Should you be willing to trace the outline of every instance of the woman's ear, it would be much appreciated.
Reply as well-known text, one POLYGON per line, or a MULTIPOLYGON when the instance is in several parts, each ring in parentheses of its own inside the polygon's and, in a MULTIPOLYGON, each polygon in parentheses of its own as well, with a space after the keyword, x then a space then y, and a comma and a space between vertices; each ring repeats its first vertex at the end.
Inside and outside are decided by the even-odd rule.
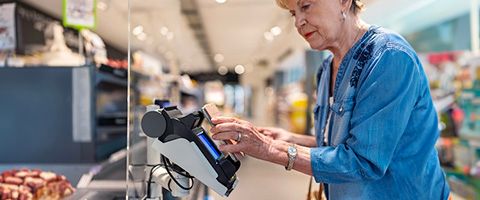
POLYGON ((352 5, 354 0, 340 0, 340 3, 342 12, 348 13, 351 8, 352 5))

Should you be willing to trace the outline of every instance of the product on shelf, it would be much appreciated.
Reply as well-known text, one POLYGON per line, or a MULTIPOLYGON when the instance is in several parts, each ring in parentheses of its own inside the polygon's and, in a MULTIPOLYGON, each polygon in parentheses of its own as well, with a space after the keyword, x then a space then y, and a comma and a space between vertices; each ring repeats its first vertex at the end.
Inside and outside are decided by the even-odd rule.
POLYGON ((50 66, 80 66, 85 64, 85 60, 83 56, 82 56, 77 53, 71 52, 73 51, 67 47, 65 37, 63 33, 64 31, 63 27, 57 23, 51 23, 46 30, 47 34, 49 32, 52 34, 53 38, 47 40, 47 51, 42 54, 42 58, 43 64, 50 66))
POLYGON ((106 63, 109 66, 116 69, 128 69, 128 61, 126 60, 120 60, 112 59, 108 59, 106 63))
POLYGON ((5 171, 0 174, 0 199, 2 200, 6 199, 19 200, 53 200, 62 199, 73 194, 75 190, 65 176, 56 174, 52 172, 46 172, 39 170, 22 169, 18 170, 14 169, 14 170, 5 171))
POLYGON ((477 68, 477 78, 473 82, 473 87, 463 90, 461 96, 460 94, 459 100, 460 106, 465 114, 465 118, 464 118, 462 127, 461 128, 461 133, 468 135, 478 135, 480 128, 480 68, 477 68))

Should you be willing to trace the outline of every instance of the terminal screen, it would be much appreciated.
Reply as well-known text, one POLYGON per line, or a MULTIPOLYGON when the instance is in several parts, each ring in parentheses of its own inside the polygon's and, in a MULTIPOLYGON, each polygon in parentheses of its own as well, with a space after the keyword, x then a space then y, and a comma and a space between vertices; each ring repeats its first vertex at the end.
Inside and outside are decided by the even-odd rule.
POLYGON ((200 131, 197 135, 208 150, 209 152, 214 158, 216 160, 220 157, 221 153, 217 150, 213 143, 209 140, 203 131, 201 133, 200 131))

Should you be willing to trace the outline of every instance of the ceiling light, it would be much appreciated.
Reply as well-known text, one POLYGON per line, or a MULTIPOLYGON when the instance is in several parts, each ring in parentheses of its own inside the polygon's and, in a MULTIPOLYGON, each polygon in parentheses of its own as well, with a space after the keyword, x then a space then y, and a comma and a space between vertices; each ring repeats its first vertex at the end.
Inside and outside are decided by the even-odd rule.
POLYGON ((142 25, 138 25, 140 26, 136 26, 132 31, 133 34, 137 36, 141 34, 141 32, 142 34, 144 29, 142 25))
POLYGON ((228 72, 228 68, 225 66, 220 66, 218 69, 218 73, 221 75, 226 75, 228 72))
POLYGON ((100 11, 105 11, 108 7, 108 6, 105 2, 101 1, 100 0, 97 4, 97 9, 102 10, 100 11))
POLYGON ((167 35, 169 31, 167 27, 164 26, 160 28, 160 33, 165 36, 167 35))
POLYGON ((227 0, 216 0, 217 3, 221 4, 226 3, 227 0))
POLYGON ((264 35, 265 39, 268 41, 273 41, 274 37, 273 33, 269 32, 265 32, 264 35))
POLYGON ((220 63, 224 61, 224 56, 221 54, 217 53, 216 55, 215 53, 214 60, 218 63, 220 63))
POLYGON ((271 28, 270 32, 275 36, 276 36, 280 35, 282 31, 280 27, 276 26, 272 28, 271 28))
POLYGON ((137 35, 137 38, 142 41, 145 41, 147 39, 147 35, 143 32, 141 32, 141 33, 137 35))
POLYGON ((245 71, 245 69, 243 65, 236 65, 234 70, 235 70, 236 73, 240 75, 244 73, 245 71))

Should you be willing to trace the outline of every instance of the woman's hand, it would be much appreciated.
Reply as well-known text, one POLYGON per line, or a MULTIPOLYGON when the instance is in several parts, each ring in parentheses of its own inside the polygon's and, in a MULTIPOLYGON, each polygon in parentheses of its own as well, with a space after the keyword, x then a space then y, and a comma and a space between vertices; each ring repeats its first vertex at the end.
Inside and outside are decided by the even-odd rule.
POLYGON ((261 133, 275 140, 279 140, 287 142, 292 142, 293 137, 293 133, 290 132, 280 128, 270 127, 260 127, 258 128, 257 128, 260 132, 261 133))
POLYGON ((309 147, 315 147, 317 146, 315 137, 313 136, 296 134, 280 128, 268 127, 259 127, 261 128, 257 128, 261 133, 277 141, 283 141, 289 143, 293 143, 304 146, 309 147))
POLYGON ((213 134, 212 138, 216 140, 227 140, 229 139, 237 141, 237 144, 232 144, 220 145, 219 147, 220 151, 234 153, 243 152, 253 157, 264 160, 268 160, 269 156, 275 150, 272 146, 273 140, 260 132, 252 123, 242 120, 234 118, 224 117, 213 118, 212 121, 216 125, 209 131, 213 134))
MULTIPOLYGON (((217 124, 210 130, 213 135, 212 138, 216 140, 237 140, 236 144, 219 145, 219 149, 224 152, 235 153, 243 152, 255 158, 278 164, 282 166, 286 166, 288 162, 287 150, 291 143, 279 140, 275 140, 270 137, 263 134, 252 123, 234 118, 220 117, 212 119, 213 124, 217 124)), ((312 175, 310 155, 310 148, 302 146, 297 146, 297 157, 293 168, 308 175, 312 175)))

